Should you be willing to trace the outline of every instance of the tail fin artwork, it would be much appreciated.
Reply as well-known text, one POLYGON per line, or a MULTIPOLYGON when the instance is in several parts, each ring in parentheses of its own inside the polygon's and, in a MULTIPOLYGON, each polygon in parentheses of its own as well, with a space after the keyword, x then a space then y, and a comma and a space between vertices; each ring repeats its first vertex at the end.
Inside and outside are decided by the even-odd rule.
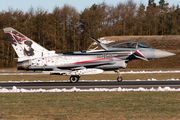
POLYGON ((24 35, 16 30, 10 27, 8 27, 3 29, 8 38, 12 45, 20 60, 21 59, 27 59, 36 57, 40 57, 47 56, 50 52, 46 49, 35 42, 24 35))

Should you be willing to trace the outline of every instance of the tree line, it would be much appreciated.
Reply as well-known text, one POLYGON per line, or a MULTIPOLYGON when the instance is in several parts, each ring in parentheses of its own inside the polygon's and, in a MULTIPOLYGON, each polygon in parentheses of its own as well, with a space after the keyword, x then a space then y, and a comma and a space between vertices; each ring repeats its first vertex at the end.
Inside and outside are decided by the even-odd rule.
POLYGON ((6 37, 2 29, 6 27, 12 27, 25 35, 46 48, 50 50, 54 50, 58 53, 71 52, 71 51, 84 50, 92 43, 92 40, 88 38, 93 35, 96 39, 105 36, 117 36, 140 35, 180 35, 180 9, 178 5, 176 6, 168 7, 168 3, 165 3, 164 0, 160 0, 159 5, 155 5, 154 0, 149 0, 148 6, 146 7, 142 3, 138 4, 131 0, 127 0, 129 1, 123 3, 119 3, 115 6, 104 3, 94 4, 90 7, 84 9, 80 14, 75 7, 66 4, 61 8, 57 6, 53 9, 53 12, 49 13, 45 10, 41 8, 36 8, 30 7, 28 11, 24 12, 20 10, 14 10, 10 8, 6 11, 0 11, 0 67, 11 67, 16 65, 16 60, 17 56, 6 37))

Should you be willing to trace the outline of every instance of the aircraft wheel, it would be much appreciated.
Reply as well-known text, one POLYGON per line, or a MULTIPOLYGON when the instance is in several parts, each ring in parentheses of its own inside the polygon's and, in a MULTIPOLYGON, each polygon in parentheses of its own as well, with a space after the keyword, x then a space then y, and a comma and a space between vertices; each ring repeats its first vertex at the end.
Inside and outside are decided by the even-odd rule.
POLYGON ((117 77, 117 81, 120 82, 122 82, 123 78, 122 80, 122 77, 117 77))
POLYGON ((71 83, 75 83, 79 81, 79 76, 72 76, 71 75, 70 80, 71 83))

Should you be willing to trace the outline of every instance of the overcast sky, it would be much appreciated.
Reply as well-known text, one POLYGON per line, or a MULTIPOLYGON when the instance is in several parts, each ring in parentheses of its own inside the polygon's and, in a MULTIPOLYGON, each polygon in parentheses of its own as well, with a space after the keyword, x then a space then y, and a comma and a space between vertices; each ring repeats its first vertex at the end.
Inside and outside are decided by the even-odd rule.
MULTIPOLYGON (((65 4, 71 5, 71 6, 75 7, 78 11, 79 12, 83 11, 85 8, 90 7, 95 3, 96 4, 98 4, 104 2, 111 5, 116 5, 116 4, 121 2, 123 3, 126 1, 124 0, 0 0, 0 11, 5 10, 3 11, 8 11, 8 8, 13 8, 13 10, 17 10, 15 9, 21 10, 25 12, 32 6, 34 8, 40 7, 41 8, 44 10, 47 10, 48 12, 52 12, 55 7, 56 6, 61 7, 65 4)), ((171 6, 173 5, 177 6, 177 4, 180 4, 180 0, 165 0, 166 4, 168 2, 170 7, 171 6)), ((141 3, 143 3, 146 7, 148 4, 148 0, 132 0, 139 5, 141 3)), ((158 6, 160 0, 155 0, 155 2, 158 6)))

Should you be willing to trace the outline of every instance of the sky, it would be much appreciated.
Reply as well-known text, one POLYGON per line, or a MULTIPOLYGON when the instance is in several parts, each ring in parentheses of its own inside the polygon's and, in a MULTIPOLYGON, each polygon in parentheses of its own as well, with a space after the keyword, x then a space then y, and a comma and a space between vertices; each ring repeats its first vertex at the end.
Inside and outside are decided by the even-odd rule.
MULTIPOLYGON (((109 5, 114 5, 114 6, 121 2, 124 3, 125 3, 125 0, 0 0, 0 11, 8 11, 9 8, 12 8, 14 10, 22 10, 23 12, 27 12, 30 8, 31 6, 36 9, 39 8, 43 8, 41 9, 46 10, 51 13, 55 7, 56 6, 61 7, 65 5, 63 4, 67 4, 72 6, 76 8, 78 12, 82 12, 85 8, 90 7, 94 4, 98 4, 104 2, 108 4, 109 5)), ((178 0, 165 0, 166 4, 168 1, 170 8, 173 5, 177 6, 177 4, 180 4, 180 1, 178 0)), ((133 0, 138 6, 141 2, 142 3, 146 6, 148 5, 148 0, 133 0)), ((155 0, 155 2, 158 6, 160 0, 155 0)))

